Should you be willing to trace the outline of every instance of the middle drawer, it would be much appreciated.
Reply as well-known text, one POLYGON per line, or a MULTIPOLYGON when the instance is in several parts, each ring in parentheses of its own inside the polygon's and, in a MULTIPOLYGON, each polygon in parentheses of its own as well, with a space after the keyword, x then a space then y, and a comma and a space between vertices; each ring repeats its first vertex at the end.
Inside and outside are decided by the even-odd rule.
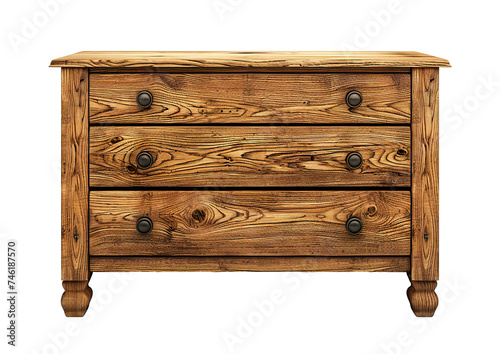
POLYGON ((410 187, 410 128, 406 126, 381 127, 353 126, 303 126, 228 127, 219 126, 169 127, 91 126, 90 131, 89 178, 91 187, 239 187, 268 187, 291 186, 299 187, 322 186, 389 186, 410 187), (348 166, 347 158, 351 153, 358 154, 359 167, 348 166))

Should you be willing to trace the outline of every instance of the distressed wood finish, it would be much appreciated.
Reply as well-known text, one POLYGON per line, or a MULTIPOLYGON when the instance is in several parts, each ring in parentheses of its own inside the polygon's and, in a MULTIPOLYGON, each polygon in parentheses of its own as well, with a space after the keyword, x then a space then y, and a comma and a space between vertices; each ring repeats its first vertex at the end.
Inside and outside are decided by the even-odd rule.
POLYGON ((410 193, 405 191, 220 191, 92 191, 90 195, 90 252, 91 256, 133 255, 166 256, 265 256, 310 255, 325 256, 410 255, 410 193), (358 235, 351 235, 346 231, 345 222, 352 216, 358 217, 364 222, 362 232, 358 235), (148 235, 140 234, 136 229, 136 221, 143 216, 150 217, 154 224, 153 230, 148 235))
POLYGON ((412 257, 411 280, 428 281, 438 280, 439 258, 438 244, 439 240, 439 184, 438 180, 439 170, 439 154, 438 150, 439 138, 438 128, 439 124, 439 108, 438 104, 439 94, 439 76, 438 69, 430 68, 423 69, 413 69, 412 80, 413 85, 412 94, 413 99, 412 104, 413 115, 412 120, 412 228, 412 257))
POLYGON ((437 281, 419 281, 411 280, 411 286, 408 288, 407 293, 411 308, 417 317, 431 317, 433 316, 438 305, 438 297, 434 290, 437 285, 437 281))
POLYGON ((118 52, 108 51, 93 52, 86 51, 53 60, 50 66, 57 67, 121 68, 138 68, 142 67, 196 69, 205 69, 238 68, 251 71, 257 68, 265 68, 269 70, 275 70, 292 68, 300 68, 306 70, 313 68, 327 69, 341 67, 347 68, 408 67, 429 67, 450 66, 448 60, 416 52, 404 51, 392 51, 388 52, 374 51, 369 52, 357 51, 349 51, 269 52, 220 52, 214 51, 206 52, 202 51, 182 52, 136 51, 122 51, 118 52))
POLYGON ((91 270, 97 272, 107 272, 112 271, 117 272, 140 271, 205 271, 209 272, 230 271, 268 271, 279 272, 286 271, 345 272, 357 271, 364 272, 407 272, 410 268, 410 258, 406 256, 363 257, 245 257, 134 257, 90 257, 90 264, 91 270))
POLYGON ((53 60, 51 66, 62 66, 62 278, 65 291, 60 301, 67 316, 84 316, 93 293, 88 284, 92 271, 378 271, 407 272, 412 284, 406 293, 416 316, 433 316, 439 302, 435 292, 438 276, 438 193, 438 67, 450 66, 447 60, 415 52, 82 52, 53 60), (149 91, 154 98, 151 107, 140 109, 136 100, 139 91, 149 91), (346 221, 355 216, 363 222, 362 232, 354 236, 346 230, 346 221), (358 90, 363 98, 360 107, 348 108, 345 94, 358 90), (350 152, 362 154, 362 167, 350 170, 345 159, 350 152), (154 162, 147 168, 138 167, 137 155, 148 151, 154 162))
POLYGON ((62 280, 71 281, 81 281, 89 279, 88 250, 88 194, 89 190, 88 177, 88 69, 72 69, 62 68, 62 118, 61 125, 62 129, 61 142, 61 207, 62 280))
POLYGON ((316 186, 410 186, 410 127, 212 127, 90 127, 90 186, 108 187, 143 186, 193 187, 220 186, 228 187, 295 186, 307 187, 316 186), (151 167, 143 169, 137 167, 136 158, 141 151, 149 151, 155 160, 151 167), (352 170, 346 164, 346 156, 354 150, 363 156, 363 167, 352 170))
POLYGON ((234 124, 249 123, 326 124, 341 123, 345 124, 372 123, 410 124, 411 110, 410 94, 411 88, 409 74, 385 74, 321 73, 311 74, 239 73, 234 74, 199 73, 195 74, 92 74, 90 82, 90 124, 209 124, 213 123, 234 124), (136 99, 138 92, 143 90, 151 92, 154 98, 152 106, 145 110, 138 106, 136 99), (357 89, 363 96, 361 107, 351 108, 345 102, 346 93, 357 89))

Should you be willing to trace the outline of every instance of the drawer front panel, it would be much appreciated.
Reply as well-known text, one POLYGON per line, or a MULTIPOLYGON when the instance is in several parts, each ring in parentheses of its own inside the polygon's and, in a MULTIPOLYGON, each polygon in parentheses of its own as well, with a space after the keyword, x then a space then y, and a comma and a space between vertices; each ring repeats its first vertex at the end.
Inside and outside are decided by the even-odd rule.
POLYGON ((327 256, 410 255, 410 193, 406 191, 91 191, 90 196, 89 239, 90 254, 94 256, 140 255, 159 256, 253 256, 306 255, 327 256), (353 235, 346 231, 346 222, 353 217, 359 218, 363 224, 361 233, 353 235), (149 217, 153 224, 152 230, 146 234, 141 234, 136 227, 138 219, 149 217))
POLYGON ((221 187, 304 186, 410 186, 410 127, 215 127, 197 126, 193 127, 90 127, 90 152, 89 161, 90 185, 97 187, 199 187, 214 186, 221 187), (361 167, 353 169, 348 166, 346 158, 352 152, 362 155, 361 167), (145 152, 150 153, 152 165, 142 169, 137 157, 145 152))
POLYGON ((97 124, 197 124, 226 123, 236 124, 245 123, 282 123, 329 124, 336 123, 353 124, 357 123, 376 124, 384 123, 397 124, 410 124, 411 113, 410 100, 410 74, 404 73, 365 74, 361 73, 310 73, 296 74, 274 73, 215 73, 169 74, 158 73, 144 74, 94 74, 90 75, 90 124, 97 124), (352 90, 361 92, 362 100, 360 107, 350 108, 346 103, 346 95, 352 90), (137 96, 142 91, 149 91, 153 97, 152 105, 145 110, 137 104, 137 96))

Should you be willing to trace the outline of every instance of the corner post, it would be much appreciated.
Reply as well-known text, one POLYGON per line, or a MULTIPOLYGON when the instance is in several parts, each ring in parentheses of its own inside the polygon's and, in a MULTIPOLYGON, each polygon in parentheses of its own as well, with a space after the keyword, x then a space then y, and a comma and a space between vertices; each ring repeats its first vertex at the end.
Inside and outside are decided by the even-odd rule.
POLYGON ((60 301, 67 317, 80 317, 84 315, 88 308, 92 292, 88 285, 90 279, 88 241, 88 199, 89 193, 88 170, 88 136, 89 128, 88 95, 89 79, 88 68, 61 68, 62 87, 61 98, 62 103, 61 138, 61 260, 62 271, 61 275, 65 291, 60 301))
POLYGON ((412 68, 412 121, 411 125, 412 137, 412 184, 411 188, 412 200, 412 233, 411 256, 411 271, 409 275, 411 285, 407 293, 412 309, 417 316, 424 317, 432 317, 438 305, 438 298, 434 291, 439 275, 439 202, 439 109, 439 68, 412 68))

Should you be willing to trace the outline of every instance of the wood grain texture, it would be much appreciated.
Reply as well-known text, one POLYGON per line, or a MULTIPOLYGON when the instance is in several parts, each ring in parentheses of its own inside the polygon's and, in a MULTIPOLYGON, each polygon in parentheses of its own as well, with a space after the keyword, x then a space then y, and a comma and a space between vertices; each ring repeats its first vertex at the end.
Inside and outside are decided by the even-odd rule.
POLYGON ((413 172, 412 179, 412 261, 411 280, 437 280, 439 276, 439 252, 438 248, 439 240, 439 143, 439 107, 438 103, 439 95, 439 76, 438 69, 431 68, 413 69, 412 80, 413 86, 412 93, 412 168, 413 172))
POLYGON ((225 68, 229 67, 238 68, 244 68, 250 70, 254 68, 301 68, 305 69, 314 68, 357 67, 424 67, 451 66, 447 60, 416 52, 390 51, 386 52, 374 51, 341 51, 265 52, 222 52, 212 51, 208 52, 198 51, 187 52, 117 51, 110 51, 92 52, 86 51, 55 59, 51 63, 51 67, 103 67, 107 68, 126 67, 161 67, 195 69, 225 68))
POLYGON ((410 193, 405 191, 90 191, 90 252, 92 256, 134 255, 165 256, 275 256, 310 255, 325 256, 410 255, 410 193), (351 235, 346 231, 345 222, 352 216, 359 217, 363 222, 363 231, 358 235, 351 235), (135 229, 138 218, 148 216, 154 222, 153 230, 144 236, 135 229))
POLYGON ((148 66, 146 67, 89 67, 89 74, 113 74, 136 73, 145 73, 149 74, 156 73, 298 73, 302 74, 313 73, 374 73, 404 73, 411 74, 411 67, 334 67, 330 68, 312 67, 306 69, 299 67, 272 68, 268 67, 253 67, 250 69, 234 67, 214 68, 193 68, 171 67, 158 67, 148 66))
POLYGON ((386 256, 384 257, 90 257, 90 264, 91 270, 96 272, 163 271, 205 271, 209 272, 230 271, 283 271, 348 272, 354 271, 369 272, 407 272, 410 268, 410 258, 406 256, 398 256, 394 257, 386 256))
POLYGON ((375 124, 385 123, 398 124, 410 124, 411 112, 410 94, 411 90, 410 74, 395 73, 391 74, 315 73, 296 74, 274 73, 233 73, 157 74, 90 74, 90 124, 210 124, 214 123, 233 124, 249 123, 272 124, 331 124, 335 123, 352 124, 360 123, 375 124), (154 98, 152 106, 146 110, 139 107, 136 101, 137 94, 143 90, 151 92, 154 98), (345 100, 347 93, 353 90, 359 91, 363 97, 362 106, 350 109, 345 100))
POLYGON ((89 190, 88 179, 88 131, 89 127, 88 120, 88 69, 74 69, 62 68, 62 95, 61 148, 61 234, 62 256, 62 280, 89 280, 88 251, 88 194, 89 190))
POLYGON ((83 281, 63 281, 62 284, 65 291, 62 296, 61 300, 61 304, 67 317, 82 317, 86 312, 93 294, 92 290, 88 285, 88 280, 83 281))
POLYGON ((407 291, 407 295, 410 302, 411 307, 413 311, 417 317, 431 317, 433 316, 438 305, 438 297, 434 290, 437 285, 437 281, 417 281, 411 280, 411 285, 407 291))
POLYGON ((90 185, 100 187, 158 186, 163 187, 215 187, 311 186, 410 186, 410 127, 290 127, 286 126, 264 127, 131 127, 94 127, 90 128, 90 185), (346 163, 346 156, 354 150, 364 156, 361 168, 350 170, 346 163), (143 151, 150 152, 154 158, 152 166, 146 169, 137 168, 136 156, 143 151))

